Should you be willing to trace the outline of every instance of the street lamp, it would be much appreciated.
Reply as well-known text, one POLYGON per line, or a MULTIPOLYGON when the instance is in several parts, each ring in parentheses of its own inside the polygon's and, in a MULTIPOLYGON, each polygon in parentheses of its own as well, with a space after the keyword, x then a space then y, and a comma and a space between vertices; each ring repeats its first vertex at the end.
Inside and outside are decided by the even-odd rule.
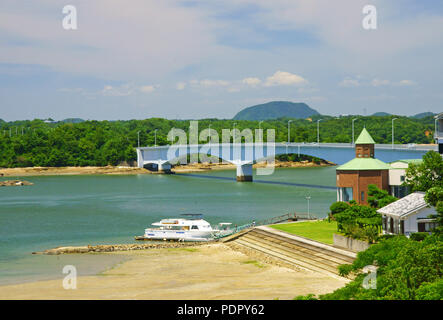
POLYGON ((305 199, 306 197, 308 208, 308 219, 310 219, 310 202, 311 196, 306 196, 305 199))
POLYGON ((392 149, 394 149, 394 121, 398 119, 399 118, 393 118, 392 121, 392 149))
POLYGON ((355 121, 359 118, 354 118, 356 119, 352 119, 352 145, 356 144, 354 142, 354 121, 355 121))
POLYGON ((323 120, 322 119, 318 119, 320 120, 317 120, 317 144, 319 145, 320 138, 319 133, 319 122, 323 120))
POLYGON ((157 139, 156 141, 157 131, 159 129, 155 129, 154 131, 155 137, 155 141, 154 146, 157 146, 157 142, 156 144, 157 139))
POLYGON ((140 146, 140 135, 139 137, 140 131, 137 132, 138 140, 138 149, 140 146))
POLYGON ((261 123, 265 121, 260 121, 259 124, 259 141, 262 142, 263 142, 263 135, 261 131, 261 123))
POLYGON ((288 145, 290 142, 290 123, 294 120, 289 120, 288 123, 288 145))
POLYGON ((233 143, 237 142, 236 141, 236 133, 235 128, 237 123, 235 122, 233 125, 233 135, 234 133, 233 138, 233 143))

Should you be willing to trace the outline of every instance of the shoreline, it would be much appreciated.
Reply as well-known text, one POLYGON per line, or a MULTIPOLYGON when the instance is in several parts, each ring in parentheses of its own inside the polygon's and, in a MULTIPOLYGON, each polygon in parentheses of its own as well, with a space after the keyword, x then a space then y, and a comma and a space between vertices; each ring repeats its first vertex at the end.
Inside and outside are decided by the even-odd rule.
MULTIPOLYGON (((147 169, 135 167, 121 166, 106 166, 102 167, 90 166, 85 167, 35 167, 13 168, 0 168, 0 177, 13 177, 36 176, 48 176, 71 175, 125 175, 148 174, 165 174, 161 172, 150 171, 147 169)), ((186 173, 225 170, 232 170, 237 168, 234 164, 218 163, 198 163, 194 164, 180 165, 175 166, 171 169, 172 173, 186 173)), ((319 164, 307 161, 295 162, 288 162, 275 160, 275 168, 294 168, 317 167, 333 166, 335 164, 328 162, 323 162, 319 164)), ((258 163, 253 165, 253 168, 261 168, 266 167, 266 163, 258 163)))
POLYGON ((319 294, 331 292, 345 285, 348 281, 333 278, 319 273, 302 270, 295 270, 276 265, 233 249, 222 243, 200 245, 196 247, 169 248, 103 253, 94 253, 94 255, 115 255, 124 256, 127 260, 109 266, 104 270, 94 275, 77 276, 77 290, 65 290, 61 284, 65 275, 61 274, 55 280, 40 280, 18 284, 0 286, 0 299, 145 299, 177 299, 192 300, 207 299, 211 300, 226 299, 292 299, 296 296, 310 293, 319 294))

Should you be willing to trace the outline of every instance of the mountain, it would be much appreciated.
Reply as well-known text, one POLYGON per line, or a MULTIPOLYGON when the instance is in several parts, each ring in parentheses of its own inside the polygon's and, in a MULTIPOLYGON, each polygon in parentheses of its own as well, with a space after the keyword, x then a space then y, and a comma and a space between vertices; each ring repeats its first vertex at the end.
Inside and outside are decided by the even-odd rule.
POLYGON ((384 116, 388 116, 392 115, 390 113, 382 112, 377 112, 371 115, 373 116, 377 116, 381 117, 384 116))
POLYGON ((421 119, 429 116, 432 116, 437 115, 435 113, 431 112, 422 112, 424 113, 419 113, 415 115, 411 116, 411 118, 421 119))
POLYGON ((80 123, 86 121, 80 118, 68 118, 66 119, 62 120, 59 122, 68 123, 80 123))
POLYGON ((233 120, 260 120, 275 119, 284 117, 291 118, 307 118, 313 115, 318 115, 319 113, 315 110, 311 108, 305 103, 297 103, 286 101, 273 101, 267 103, 248 107, 244 109, 239 112, 234 116, 233 120))

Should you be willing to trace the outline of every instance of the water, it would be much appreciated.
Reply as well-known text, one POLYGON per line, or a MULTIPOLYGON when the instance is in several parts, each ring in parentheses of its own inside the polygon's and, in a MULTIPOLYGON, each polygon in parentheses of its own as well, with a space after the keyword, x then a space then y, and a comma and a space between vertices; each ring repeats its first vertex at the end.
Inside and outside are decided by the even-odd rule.
POLYGON ((326 217, 330 204, 336 200, 335 181, 335 167, 316 168, 279 168, 271 176, 254 176, 255 183, 235 183, 235 171, 231 170, 196 173, 191 175, 179 174, 172 175, 38 176, 23 178, 35 184, 27 187, 0 187, 0 284, 14 283, 39 279, 62 278, 62 266, 75 263, 79 274, 94 274, 115 263, 121 261, 122 257, 111 255, 74 255, 52 256, 30 255, 34 251, 40 251, 58 246, 97 244, 132 243, 135 235, 141 235, 150 224, 163 218, 178 216, 182 213, 202 213, 210 223, 231 222, 238 225, 269 218, 291 212, 307 212, 307 195, 311 196, 310 205, 311 215, 319 217, 326 217), (320 186, 324 188, 308 187, 304 185, 320 186))

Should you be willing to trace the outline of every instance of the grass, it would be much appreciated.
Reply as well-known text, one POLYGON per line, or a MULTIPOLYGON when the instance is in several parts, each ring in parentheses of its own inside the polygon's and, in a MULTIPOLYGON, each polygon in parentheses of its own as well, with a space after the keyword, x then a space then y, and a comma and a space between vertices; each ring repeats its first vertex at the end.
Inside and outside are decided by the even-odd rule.
POLYGON ((337 232, 337 225, 335 221, 328 222, 327 220, 321 220, 319 221, 309 221, 293 223, 282 224, 272 225, 271 227, 275 229, 283 231, 296 235, 304 237, 321 242, 327 244, 333 244, 333 234, 337 232))
POLYGON ((259 268, 264 268, 264 265, 263 265, 257 261, 255 260, 249 260, 241 262, 244 264, 250 264, 255 266, 259 268))

